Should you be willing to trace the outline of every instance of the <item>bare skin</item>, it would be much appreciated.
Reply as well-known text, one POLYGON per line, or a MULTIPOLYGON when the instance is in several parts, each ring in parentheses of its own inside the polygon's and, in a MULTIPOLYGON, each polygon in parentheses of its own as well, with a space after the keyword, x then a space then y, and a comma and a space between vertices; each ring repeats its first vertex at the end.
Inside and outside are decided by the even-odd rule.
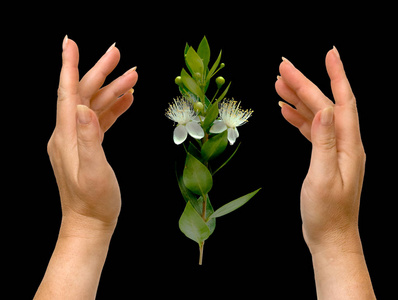
POLYGON ((131 106, 133 99, 131 89, 136 83, 138 76, 134 67, 108 85, 102 88, 106 77, 118 64, 120 57, 119 51, 113 44, 109 49, 91 70, 80 81, 78 69, 79 53, 75 42, 65 37, 63 44, 63 63, 59 83, 56 126, 48 144, 48 153, 53 167, 60 193, 62 212, 62 221, 57 243, 44 277, 34 299, 95 299, 98 283, 108 250, 109 244, 117 222, 121 205, 120 189, 115 174, 107 161, 101 145, 105 133, 117 119, 122 114, 131 106))
POLYGON ((283 117, 300 131, 312 144, 312 153, 310 166, 301 191, 301 211, 304 238, 312 255, 315 275, 318 299, 375 299, 374 293, 365 261, 358 229, 358 219, 360 198, 364 174, 366 157, 361 139, 356 102, 337 49, 333 48, 326 55, 326 66, 331 82, 331 86, 335 103, 329 99, 288 60, 284 58, 279 68, 280 74, 275 84, 276 91, 288 104, 280 102, 283 117))
MULTIPOLYGON (((62 221, 57 243, 45 274, 34 299, 95 299, 100 277, 120 211, 121 201, 119 186, 115 174, 107 161, 101 144, 105 133, 119 117, 131 106, 133 99, 131 89, 139 78, 134 67, 108 85, 102 88, 106 77, 116 66, 120 58, 119 51, 113 44, 93 68, 80 80, 78 69, 79 54, 76 43, 66 37, 63 43, 63 61, 58 94, 56 127, 48 144, 48 151, 59 189, 62 209, 62 221)), ((313 145, 310 168, 302 186, 301 197, 301 212, 303 224, 303 234, 312 256, 315 275, 318 299, 376 299, 373 290, 362 249, 358 228, 358 215, 365 163, 365 153, 361 141, 356 103, 338 53, 334 47, 326 56, 326 66, 330 78, 335 103, 330 100, 310 81, 286 59, 280 64, 280 75, 275 85, 278 95, 295 107, 281 103, 283 117, 301 132, 313 145)))

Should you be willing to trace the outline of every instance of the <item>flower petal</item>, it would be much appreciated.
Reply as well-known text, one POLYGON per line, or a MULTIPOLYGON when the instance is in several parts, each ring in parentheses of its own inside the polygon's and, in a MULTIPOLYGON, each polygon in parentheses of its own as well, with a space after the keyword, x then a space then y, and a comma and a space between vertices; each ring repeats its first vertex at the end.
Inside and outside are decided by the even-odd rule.
POLYGON ((204 137, 204 132, 202 128, 198 123, 194 122, 188 122, 185 127, 186 127, 186 129, 191 136, 196 139, 200 139, 204 137))
POLYGON ((203 117, 201 118, 200 117, 196 115, 197 116, 194 116, 191 120, 195 122, 200 123, 202 118, 203 121, 204 118, 203 117))
POLYGON ((238 138, 239 137, 239 133, 237 128, 235 128, 236 137, 238 138))
POLYGON ((178 145, 182 143, 186 140, 187 136, 187 131, 186 126, 182 125, 178 125, 174 130, 173 139, 175 143, 176 144, 178 145))
POLYGON ((239 135, 239 134, 236 128, 235 129, 233 128, 228 128, 228 140, 230 143, 230 145, 233 145, 235 143, 236 139, 239 135))
POLYGON ((213 125, 210 129, 210 133, 220 133, 226 130, 227 128, 227 127, 223 121, 221 120, 216 120, 213 125))

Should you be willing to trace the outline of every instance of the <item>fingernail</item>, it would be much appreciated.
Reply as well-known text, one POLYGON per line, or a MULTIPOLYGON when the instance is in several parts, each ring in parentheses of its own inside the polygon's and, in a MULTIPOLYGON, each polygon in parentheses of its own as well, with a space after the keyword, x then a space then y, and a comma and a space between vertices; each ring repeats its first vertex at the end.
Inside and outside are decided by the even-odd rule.
POLYGON ((65 50, 68 43, 68 35, 65 35, 64 39, 63 40, 62 46, 63 52, 65 50))
POLYGON ((288 63, 293 66, 294 66, 288 59, 282 56, 282 61, 284 61, 288 63))
POLYGON ((91 122, 91 114, 90 110, 87 106, 83 105, 77 105, 77 118, 80 124, 87 124, 91 122))
POLYGON ((286 103, 282 101, 279 101, 278 104, 281 108, 282 107, 285 105, 286 105, 286 103))
POLYGON ((128 92, 132 94, 134 93, 134 89, 132 87, 128 92))
POLYGON ((333 50, 335 54, 336 54, 339 59, 340 59, 340 55, 336 47, 334 46, 333 45, 333 50))
POLYGON ((331 125, 333 121, 334 111, 334 107, 330 106, 322 110, 321 115, 321 120, 320 120, 322 125, 331 125))
POLYGON ((134 67, 125 72, 124 75, 131 73, 137 69, 137 66, 134 67))
POLYGON ((116 42, 114 43, 110 46, 106 52, 107 53, 111 51, 115 46, 116 42))
POLYGON ((279 75, 277 75, 277 80, 281 79, 281 76, 279 75))

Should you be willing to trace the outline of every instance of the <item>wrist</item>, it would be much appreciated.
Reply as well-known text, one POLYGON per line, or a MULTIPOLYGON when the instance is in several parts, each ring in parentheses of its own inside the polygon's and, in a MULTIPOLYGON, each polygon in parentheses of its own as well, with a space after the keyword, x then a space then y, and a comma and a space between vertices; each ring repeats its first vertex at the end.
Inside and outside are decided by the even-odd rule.
POLYGON ((362 246, 360 238, 359 231, 357 226, 353 226, 344 230, 331 230, 327 231, 322 234, 317 234, 315 238, 311 237, 307 235, 305 230, 303 230, 304 238, 309 249, 312 255, 315 255, 319 253, 355 253, 362 254, 362 246))
POLYGON ((81 238, 92 240, 102 240, 109 241, 113 234, 117 223, 117 219, 112 222, 105 222, 92 217, 86 216, 76 213, 72 211, 67 211, 69 212, 63 214, 62 219, 59 235, 60 238, 68 238, 72 237, 81 238))
POLYGON ((35 299, 94 299, 97 289, 101 274, 107 255, 111 238, 116 224, 105 224, 97 219, 93 220, 84 216, 71 214, 64 214, 57 242, 52 256, 41 284, 36 294, 35 299))
POLYGON ((346 299, 347 295, 351 295, 352 299, 375 299, 371 281, 367 268, 362 246, 359 237, 358 240, 351 240, 343 244, 339 243, 335 245, 324 245, 311 250, 312 259, 314 271, 318 299, 346 299))
POLYGON ((345 264, 345 262, 352 262, 355 260, 364 260, 364 256, 361 241, 355 239, 344 242, 336 242, 336 244, 319 245, 310 249, 311 254, 314 265, 322 266, 326 266, 335 264, 337 265, 341 264, 345 264))

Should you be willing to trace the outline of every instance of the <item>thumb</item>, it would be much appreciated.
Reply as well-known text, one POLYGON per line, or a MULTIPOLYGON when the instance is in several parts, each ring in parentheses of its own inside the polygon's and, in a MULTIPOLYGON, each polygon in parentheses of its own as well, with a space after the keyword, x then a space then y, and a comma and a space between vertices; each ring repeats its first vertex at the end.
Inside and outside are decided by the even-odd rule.
POLYGON ((79 163, 81 170, 86 168, 92 170, 98 165, 98 161, 102 159, 104 156, 103 150, 101 146, 100 129, 98 120, 95 113, 91 109, 84 105, 77 105, 77 137, 78 147, 79 163))
POLYGON ((309 168, 319 176, 329 175, 333 176, 338 166, 337 161, 337 156, 336 139, 334 121, 334 106, 329 106, 316 114, 313 120, 311 135, 312 147, 311 166, 309 168))

